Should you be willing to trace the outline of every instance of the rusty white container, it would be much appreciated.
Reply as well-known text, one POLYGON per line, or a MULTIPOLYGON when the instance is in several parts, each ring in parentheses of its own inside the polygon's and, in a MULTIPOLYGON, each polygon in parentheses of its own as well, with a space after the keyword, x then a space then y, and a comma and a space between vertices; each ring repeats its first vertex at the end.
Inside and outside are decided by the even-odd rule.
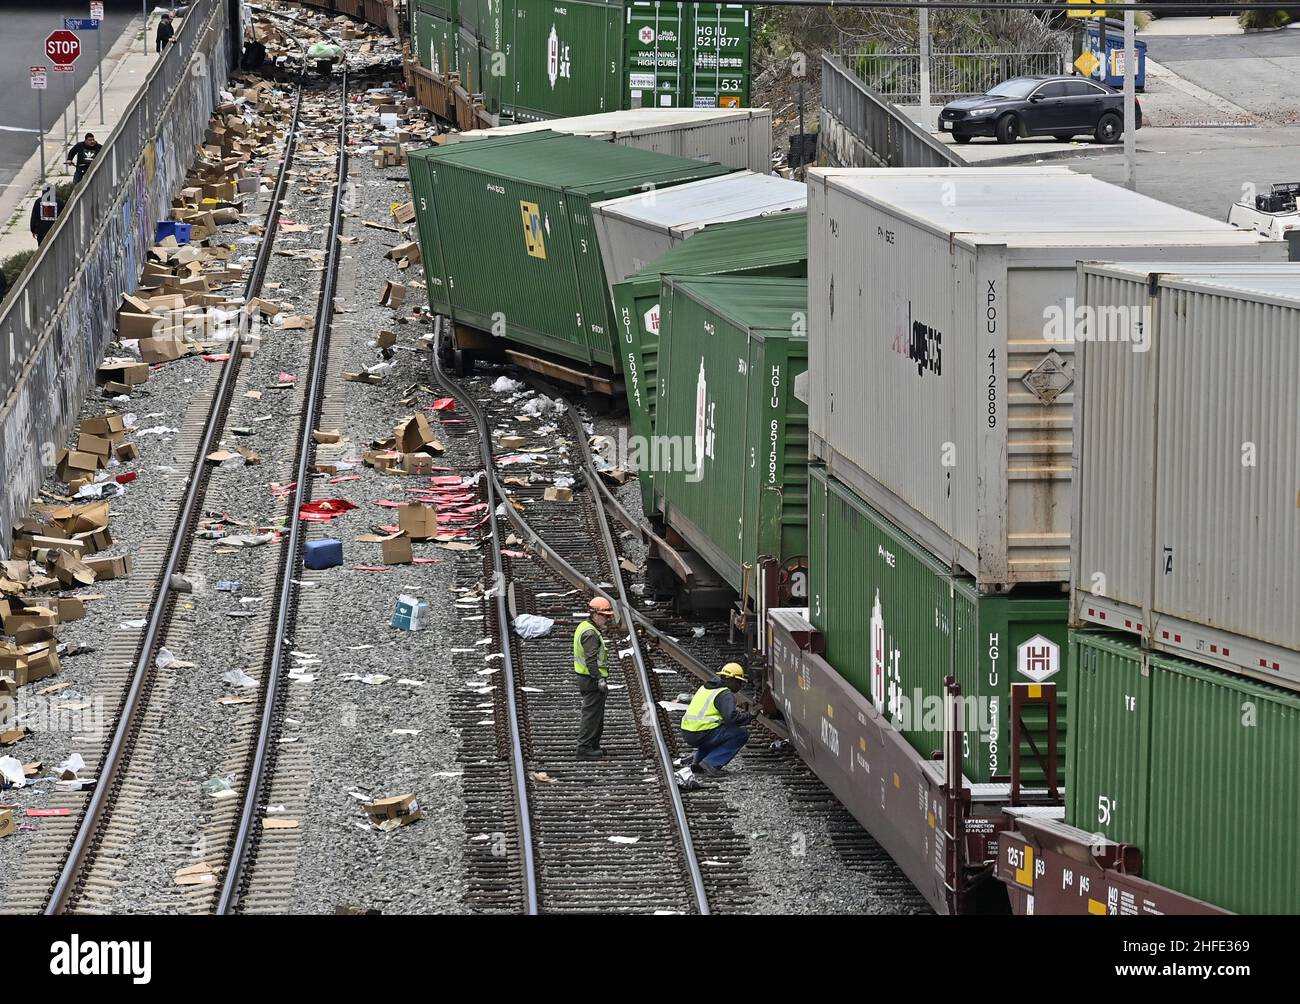
POLYGON ((812 169, 809 178, 809 389, 810 451, 836 477, 954 569, 970 573, 984 592, 1028 584, 1067 584, 1070 564, 1072 412, 1077 370, 1072 324, 1078 261, 1128 259, 1286 261, 1286 246, 1061 167, 928 169, 812 169))
POLYGON ((1091 335, 1075 346, 1080 375, 1074 398, 1074 525, 1071 620, 1139 634, 1148 647, 1300 689, 1300 333, 1300 266, 1152 263, 1079 266, 1077 299, 1091 328, 1103 334, 1127 313, 1141 315, 1152 333, 1145 351, 1091 335))

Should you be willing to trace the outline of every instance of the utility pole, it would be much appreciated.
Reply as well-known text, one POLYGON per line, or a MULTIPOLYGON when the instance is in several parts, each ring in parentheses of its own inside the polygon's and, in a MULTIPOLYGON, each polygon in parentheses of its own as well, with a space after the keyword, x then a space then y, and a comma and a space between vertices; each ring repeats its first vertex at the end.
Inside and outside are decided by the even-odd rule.
POLYGON ((1124 108, 1124 129, 1125 183, 1129 189, 1136 190, 1136 101, 1135 88, 1137 58, 1135 48, 1135 14, 1131 8, 1124 11, 1124 82, 1123 86, 1124 108))
POLYGON ((923 0, 918 9, 919 49, 919 71, 921 114, 927 129, 932 128, 931 115, 931 81, 930 76, 931 64, 929 18, 928 7, 923 0))

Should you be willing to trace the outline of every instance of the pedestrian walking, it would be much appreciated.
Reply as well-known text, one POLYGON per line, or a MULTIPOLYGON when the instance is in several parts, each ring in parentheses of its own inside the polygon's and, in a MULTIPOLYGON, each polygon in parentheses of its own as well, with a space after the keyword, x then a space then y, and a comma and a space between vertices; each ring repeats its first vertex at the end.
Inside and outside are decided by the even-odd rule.
POLYGON ((74 184, 79 184, 93 161, 101 150, 100 146, 93 133, 87 133, 82 141, 73 146, 69 151, 65 161, 68 164, 75 164, 74 184))
POLYGON ((588 617, 577 626, 573 638, 573 657, 578 690, 582 696, 581 720, 576 754, 580 759, 593 760, 604 758, 607 754, 600 746, 608 684, 608 647, 604 634, 614 623, 613 609, 609 601, 600 596, 590 600, 588 617))
POLYGON ((156 52, 161 53, 165 46, 169 44, 174 34, 174 30, 170 13, 163 13, 157 29, 156 38, 156 52))
POLYGON ((748 726, 754 717, 738 709, 734 695, 744 686, 745 672, 738 663, 729 663, 722 668, 717 676, 699 688, 693 697, 681 723, 683 739, 695 752, 683 765, 708 776, 723 774, 725 767, 744 746, 748 738, 748 726))
POLYGON ((31 233, 39 246, 57 221, 57 216, 61 207, 57 200, 56 188, 51 184, 47 184, 44 188, 41 196, 33 203, 29 224, 31 233))

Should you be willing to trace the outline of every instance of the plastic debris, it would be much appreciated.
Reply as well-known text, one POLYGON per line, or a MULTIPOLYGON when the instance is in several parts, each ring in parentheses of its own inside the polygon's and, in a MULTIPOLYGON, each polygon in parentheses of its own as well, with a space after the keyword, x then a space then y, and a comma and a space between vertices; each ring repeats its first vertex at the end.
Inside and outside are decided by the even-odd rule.
POLYGON ((0 757, 0 776, 6 783, 15 787, 22 787, 26 782, 23 764, 15 757, 0 757))
POLYGON ((524 384, 505 376, 499 376, 491 386, 491 390, 495 393, 502 394, 518 392, 524 388, 524 384))
POLYGON ((236 669, 226 672, 222 677, 223 682, 246 688, 255 688, 259 686, 259 682, 241 670, 236 669))
POLYGON ((538 615, 524 613, 516 616, 513 623, 514 630, 521 638, 528 639, 539 638, 549 634, 554 625, 553 619, 538 615))

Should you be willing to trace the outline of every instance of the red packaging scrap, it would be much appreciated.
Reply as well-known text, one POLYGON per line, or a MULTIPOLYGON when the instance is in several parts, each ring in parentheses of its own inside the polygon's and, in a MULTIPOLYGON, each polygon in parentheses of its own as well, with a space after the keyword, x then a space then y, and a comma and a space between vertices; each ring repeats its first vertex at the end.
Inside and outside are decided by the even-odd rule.
POLYGON ((456 402, 454 398, 441 398, 434 401, 430 408, 432 410, 442 412, 454 411, 456 406, 456 402))
POLYGON ((230 355, 227 353, 222 353, 220 354, 205 354, 201 356, 202 360, 210 362, 224 362, 230 360, 230 355))
POLYGON ((115 476, 114 480, 120 484, 125 484, 136 480, 138 476, 138 472, 128 472, 115 476))
POLYGON ((332 485, 342 483, 361 480, 361 475, 347 475, 329 479, 327 483, 332 485))
POLYGON ((296 382, 296 375, 291 375, 285 372, 281 372, 277 378, 277 382, 282 383, 289 383, 296 382))
POLYGON ((371 503, 377 507, 390 508, 400 508, 407 503, 398 502, 389 500, 381 500, 371 503))
POLYGON ((300 520, 321 522, 328 521, 342 514, 357 508, 355 504, 343 499, 326 499, 301 504, 299 511, 300 520))

